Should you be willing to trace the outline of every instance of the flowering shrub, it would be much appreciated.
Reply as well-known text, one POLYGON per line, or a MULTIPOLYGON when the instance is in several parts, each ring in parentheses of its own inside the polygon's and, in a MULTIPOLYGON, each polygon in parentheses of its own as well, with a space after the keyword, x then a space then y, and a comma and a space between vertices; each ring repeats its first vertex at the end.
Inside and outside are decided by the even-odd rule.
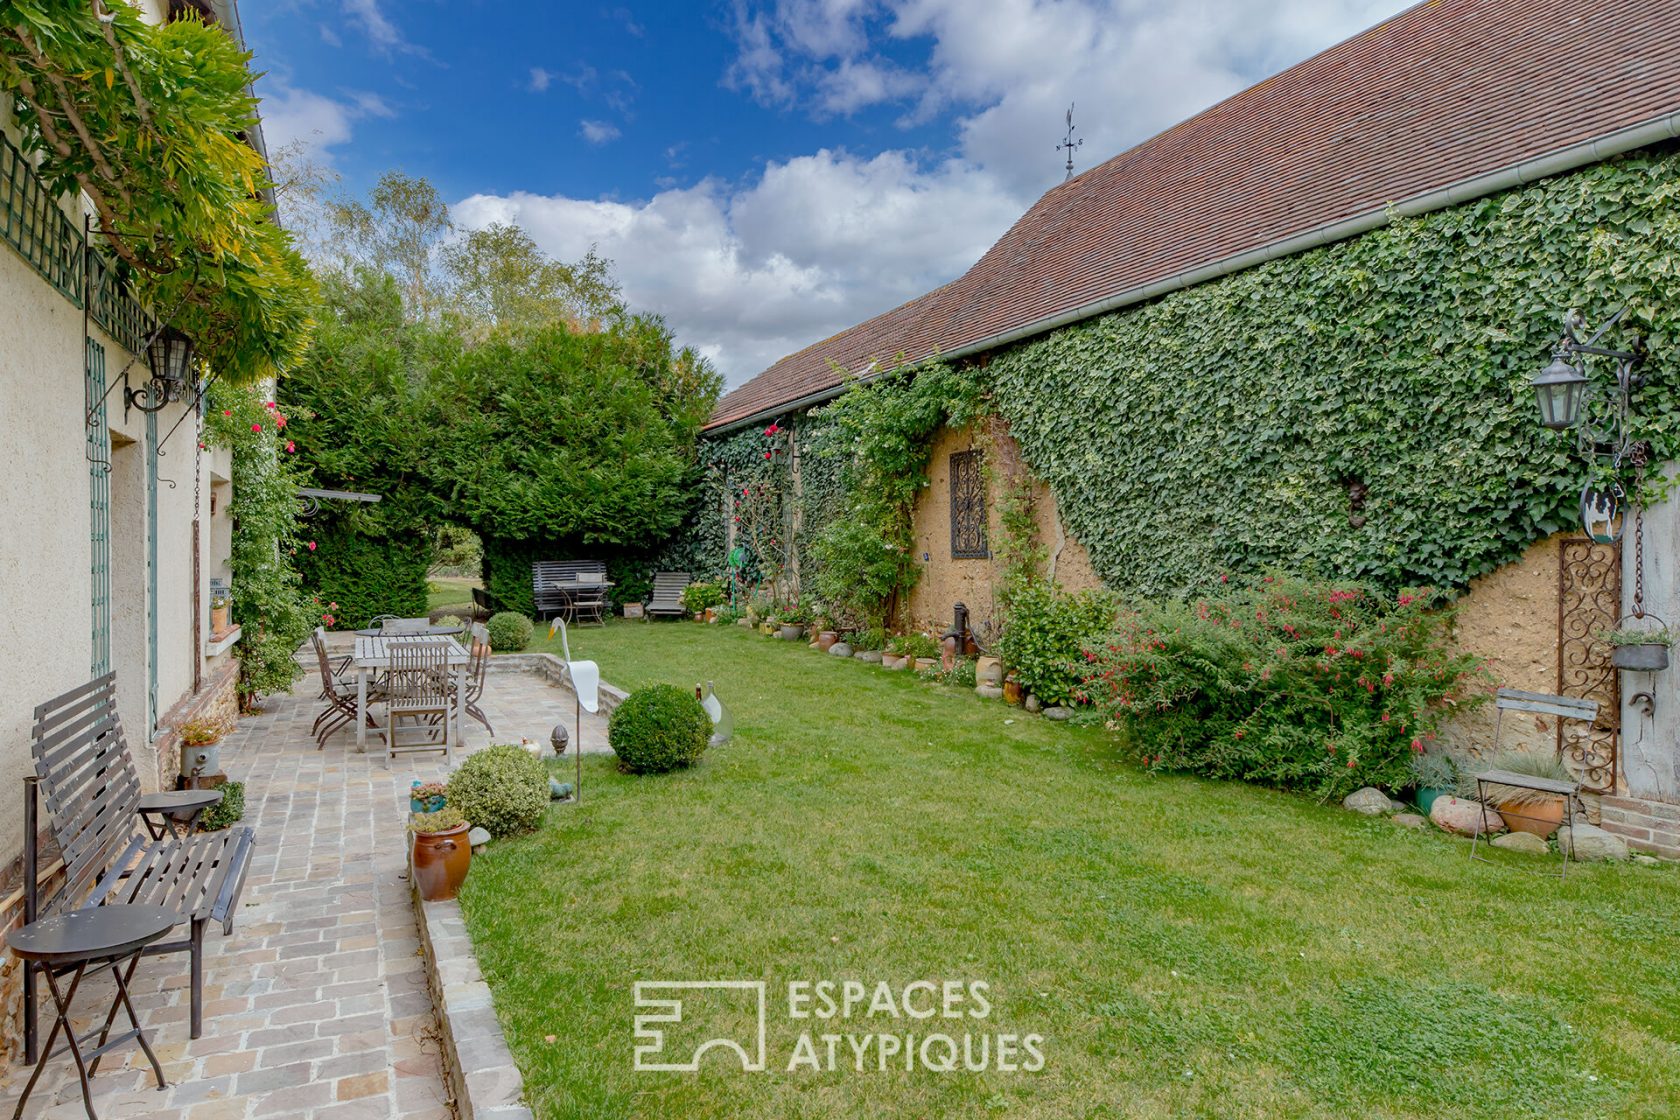
POLYGON ((1024 691, 1037 696, 1047 707, 1078 700, 1085 669, 1080 652, 1112 629, 1115 613, 1113 598, 1101 592, 1067 593, 1040 581, 1022 581, 1011 593, 1010 614, 994 650, 1009 670, 1014 672, 1024 691))
POLYGON ((1385 598, 1364 587, 1268 578, 1213 599, 1145 606, 1123 615, 1114 635, 1087 648, 1082 695, 1106 713, 1111 727, 1124 732, 1127 747, 1149 767, 1190 771, 1336 797, 1364 785, 1396 787, 1410 783, 1410 766, 1452 706, 1471 700, 1465 692, 1479 674, 1479 660, 1450 649, 1451 612, 1433 608, 1429 592, 1385 598))

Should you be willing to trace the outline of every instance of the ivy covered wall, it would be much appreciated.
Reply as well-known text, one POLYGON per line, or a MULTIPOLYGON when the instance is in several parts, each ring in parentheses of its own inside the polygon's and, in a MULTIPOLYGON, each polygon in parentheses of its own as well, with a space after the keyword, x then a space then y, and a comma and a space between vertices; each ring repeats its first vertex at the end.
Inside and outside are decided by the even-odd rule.
POLYGON ((1571 438, 1542 430, 1527 380, 1548 360, 1564 309, 1577 305, 1596 323, 1627 301, 1651 349, 1651 384, 1636 400, 1645 437, 1656 439, 1659 460, 1673 459, 1680 415, 1680 157, 1672 151, 1627 157, 1274 262, 1065 329, 997 354, 989 366, 995 398, 1033 470, 1053 487, 1067 528, 1086 545, 1110 587, 1150 595, 1179 595, 1217 583, 1224 573, 1272 569, 1406 586, 1456 587, 1518 556, 1526 545, 1572 523, 1586 471, 1571 438), (1349 519, 1351 480, 1367 487, 1361 526, 1349 519))

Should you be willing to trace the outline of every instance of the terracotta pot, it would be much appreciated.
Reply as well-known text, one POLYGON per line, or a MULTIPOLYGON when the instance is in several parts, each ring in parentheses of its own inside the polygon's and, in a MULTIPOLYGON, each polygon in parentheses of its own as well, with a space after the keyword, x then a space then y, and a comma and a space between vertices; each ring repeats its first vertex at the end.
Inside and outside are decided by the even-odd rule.
POLYGON ((1508 829, 1513 832, 1526 832, 1544 838, 1557 831, 1563 821, 1565 813, 1564 799, 1560 797, 1544 801, 1524 804, 1508 802, 1497 805, 1497 811, 1508 829))
POLYGON ((211 607, 211 631, 213 636, 219 636, 226 633, 231 629, 230 614, 230 606, 211 607))
POLYGON ((830 630, 824 630, 817 636, 815 644, 820 651, 825 652, 838 641, 838 636, 837 632, 830 630))
POLYGON ((914 667, 916 671, 921 672, 936 667, 939 663, 938 659, 932 658, 916 658, 914 661, 914 667))
POLYGON ((464 824, 440 833, 414 833, 411 856, 415 882, 424 901, 453 900, 467 875, 471 858, 471 851, 467 841, 468 824, 464 824))
POLYGON ((1022 686, 1018 681, 1011 678, 1004 681, 1003 686, 1004 699, 1010 704, 1019 706, 1023 701, 1024 697, 1022 686))

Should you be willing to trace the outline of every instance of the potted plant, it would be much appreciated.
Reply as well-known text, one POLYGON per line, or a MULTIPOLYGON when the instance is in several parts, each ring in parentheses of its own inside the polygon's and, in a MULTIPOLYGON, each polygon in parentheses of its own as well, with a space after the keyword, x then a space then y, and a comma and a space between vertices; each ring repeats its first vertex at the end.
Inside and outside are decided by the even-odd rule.
POLYGON ((439 781, 423 782, 416 780, 411 785, 409 793, 409 807, 411 813, 432 813, 442 809, 446 806, 447 785, 439 781))
POLYGON ((1668 668, 1673 637, 1665 625, 1654 629, 1618 629, 1599 633, 1600 639, 1612 647, 1612 662, 1618 668, 1632 671, 1653 672, 1668 668))
POLYGON ((1438 797, 1454 794, 1458 784, 1458 769, 1452 758, 1444 754, 1417 753, 1411 757, 1410 768, 1416 792, 1415 804, 1426 817, 1438 797))
MULTIPOLYGON (((1566 803, 1563 795, 1492 783, 1477 783, 1472 773, 1461 773, 1459 782, 1460 796, 1476 797, 1478 784, 1484 800, 1495 808, 1509 830, 1527 832, 1543 838, 1551 835, 1564 822, 1566 803)), ((1556 755, 1548 752, 1533 753, 1512 751, 1502 751, 1488 760, 1488 769, 1508 771, 1515 774, 1566 782, 1574 780, 1556 755)))
POLYGON ((723 590, 717 583, 707 582, 699 582, 688 585, 680 596, 684 606, 697 621, 709 621, 708 614, 725 601, 723 590))
POLYGON ((939 665, 940 644, 927 634, 913 633, 905 636, 903 649, 910 662, 910 666, 919 671, 939 665))
POLYGON ((454 899, 470 868, 471 850, 467 837, 469 824, 458 809, 447 807, 437 811, 416 814, 411 818, 409 827, 412 834, 411 863, 414 882, 425 902, 454 899))
POLYGON ((219 588, 212 592, 210 600, 212 638, 219 638, 231 630, 230 612, 231 602, 231 594, 225 589, 219 588))
POLYGON ((190 721, 178 727, 180 772, 185 778, 196 778, 220 773, 219 744, 229 729, 223 721, 204 718, 190 721))

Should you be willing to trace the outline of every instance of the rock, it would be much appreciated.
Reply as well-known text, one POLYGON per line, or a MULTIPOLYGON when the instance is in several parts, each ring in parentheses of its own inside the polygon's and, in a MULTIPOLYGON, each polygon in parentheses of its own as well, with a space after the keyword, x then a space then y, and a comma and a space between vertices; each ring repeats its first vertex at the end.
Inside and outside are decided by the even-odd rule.
POLYGON ((736 624, 741 627, 751 629, 753 624, 749 619, 743 618, 737 620, 736 624))
POLYGON ((1396 814, 1390 818, 1392 822, 1403 827, 1414 829, 1424 828, 1428 822, 1423 816, 1415 813, 1404 812, 1396 814))
POLYGON ((1446 831, 1472 836, 1477 834, 1490 835, 1504 831, 1504 822, 1495 811, 1477 801, 1450 796, 1437 798, 1431 809, 1430 818, 1436 825, 1446 831))
POLYGON ((491 839, 490 833, 481 827, 472 827, 468 834, 469 846, 476 852, 482 851, 491 839))
POLYGON ((1559 847, 1570 854, 1571 858, 1578 860, 1621 860, 1629 858, 1629 851, 1625 840, 1599 827, 1583 822, 1570 826, 1564 826, 1557 831, 1559 847))
POLYGON ((1398 799, 1389 798, 1389 810, 1394 813, 1399 813, 1407 811, 1408 807, 1406 803, 1398 799))
POLYGON ((1376 816, 1385 814, 1391 811, 1390 798, 1382 791, 1374 787, 1366 786, 1347 795, 1342 802, 1343 808, 1368 816, 1376 816))
POLYGON ((881 663, 882 667, 889 670, 896 671, 903 670, 907 664, 907 659, 901 656, 883 655, 881 663))
POLYGON ((861 650, 853 653, 853 658, 866 663, 880 663, 883 659, 883 655, 881 651, 875 650, 861 650))
POLYGON ((1072 709, 1064 706, 1057 705, 1043 709, 1042 714, 1048 719, 1056 721, 1063 721, 1068 719, 1074 714, 1072 709))
POLYGON ((1542 838, 1531 833, 1518 831, 1493 838, 1490 842, 1493 846, 1508 850, 1544 855, 1550 853, 1550 845, 1542 838))
POLYGON ((976 693, 983 698, 992 699, 1001 699, 1003 695, 1003 689, 999 686, 983 684, 978 684, 975 689, 976 693))
POLYGON ((1630 857, 1634 863, 1643 866, 1652 867, 1661 866, 1664 861, 1654 856, 1640 852, 1635 852, 1630 857))
POLYGON ((837 657, 849 658, 853 655, 853 650, 851 646, 844 642, 835 642, 827 651, 829 655, 837 657))
POLYGON ((1038 698, 1033 694, 1027 694, 1023 705, 1026 711, 1034 713, 1040 712, 1042 707, 1038 698))

